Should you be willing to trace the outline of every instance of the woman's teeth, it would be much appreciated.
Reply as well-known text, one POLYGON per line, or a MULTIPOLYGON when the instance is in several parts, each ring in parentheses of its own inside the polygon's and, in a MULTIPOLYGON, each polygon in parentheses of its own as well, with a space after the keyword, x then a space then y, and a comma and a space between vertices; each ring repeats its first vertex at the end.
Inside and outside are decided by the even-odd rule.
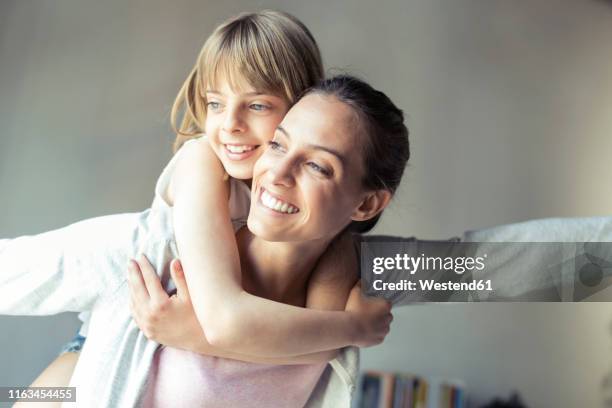
POLYGON ((297 208, 287 203, 277 199, 273 197, 268 193, 264 190, 261 195, 261 200, 264 205, 269 208, 278 212, 286 213, 290 214, 298 212, 297 208))
POLYGON ((225 146, 229 152, 234 153, 242 153, 247 152, 253 150, 257 146, 253 145, 232 145, 226 144, 225 146))

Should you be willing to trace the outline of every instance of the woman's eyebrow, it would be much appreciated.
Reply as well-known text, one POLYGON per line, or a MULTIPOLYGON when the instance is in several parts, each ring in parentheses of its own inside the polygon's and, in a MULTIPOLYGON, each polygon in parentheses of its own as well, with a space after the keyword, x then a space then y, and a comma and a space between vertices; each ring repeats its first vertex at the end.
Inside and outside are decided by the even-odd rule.
MULTIPOLYGON (((337 157, 337 158, 343 165, 346 164, 346 159, 341 153, 334 149, 328 147, 315 144, 308 143, 305 145, 309 148, 317 150, 321 150, 331 154, 337 157)), ((289 140, 291 137, 287 130, 280 125, 277 126, 277 130, 284 134, 289 140)))

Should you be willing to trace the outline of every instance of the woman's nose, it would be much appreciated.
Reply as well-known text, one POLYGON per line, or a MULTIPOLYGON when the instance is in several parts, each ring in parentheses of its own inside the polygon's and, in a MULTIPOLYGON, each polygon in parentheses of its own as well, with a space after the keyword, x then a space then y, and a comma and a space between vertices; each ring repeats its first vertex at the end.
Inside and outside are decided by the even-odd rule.
POLYGON ((226 110, 226 111, 223 123, 223 130, 228 133, 239 133, 245 131, 245 126, 241 111, 239 108, 230 108, 226 110))
POLYGON ((295 184, 294 173, 295 166, 293 160, 288 157, 278 161, 275 165, 270 168, 269 172, 270 178, 271 176, 270 182, 275 185, 281 185, 286 187, 290 187, 295 184))

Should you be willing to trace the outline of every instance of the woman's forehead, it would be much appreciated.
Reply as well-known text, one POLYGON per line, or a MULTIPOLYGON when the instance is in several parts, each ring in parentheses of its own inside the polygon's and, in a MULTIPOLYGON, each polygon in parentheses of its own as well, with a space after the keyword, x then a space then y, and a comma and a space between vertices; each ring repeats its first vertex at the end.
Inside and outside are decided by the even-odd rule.
POLYGON ((289 111, 280 125, 293 136, 323 143, 339 145, 354 144, 359 133, 356 114, 353 109, 333 96, 317 94, 309 94, 300 99, 289 111))

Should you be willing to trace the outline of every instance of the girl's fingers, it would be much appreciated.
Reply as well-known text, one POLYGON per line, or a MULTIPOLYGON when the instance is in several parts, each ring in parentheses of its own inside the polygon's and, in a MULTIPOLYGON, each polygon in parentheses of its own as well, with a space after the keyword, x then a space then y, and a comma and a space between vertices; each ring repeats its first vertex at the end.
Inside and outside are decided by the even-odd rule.
POLYGON ((137 326, 140 328, 141 327, 140 320, 140 315, 141 311, 140 308, 142 307, 142 303, 139 303, 138 301, 133 294, 134 293, 130 293, 130 309, 132 316, 132 318, 137 326))
POLYGON ((139 325, 138 323, 139 315, 139 311, 137 307, 137 303, 133 296, 130 296, 130 309, 132 316, 132 317, 138 326, 139 325))
POLYGON ((187 284, 182 267, 181 263, 179 259, 174 259, 171 263, 171 274, 177 289, 177 296, 180 298, 189 298, 189 293, 187 284))
POLYGON ((144 304, 149 301, 150 297, 144 282, 139 265, 133 260, 128 261, 128 282, 130 290, 130 294, 135 304, 144 304))
POLYGON ((140 254, 137 261, 141 271, 143 280, 151 300, 156 303, 160 303, 168 299, 168 296, 161 284, 160 280, 153 267, 148 260, 144 254, 140 254))

